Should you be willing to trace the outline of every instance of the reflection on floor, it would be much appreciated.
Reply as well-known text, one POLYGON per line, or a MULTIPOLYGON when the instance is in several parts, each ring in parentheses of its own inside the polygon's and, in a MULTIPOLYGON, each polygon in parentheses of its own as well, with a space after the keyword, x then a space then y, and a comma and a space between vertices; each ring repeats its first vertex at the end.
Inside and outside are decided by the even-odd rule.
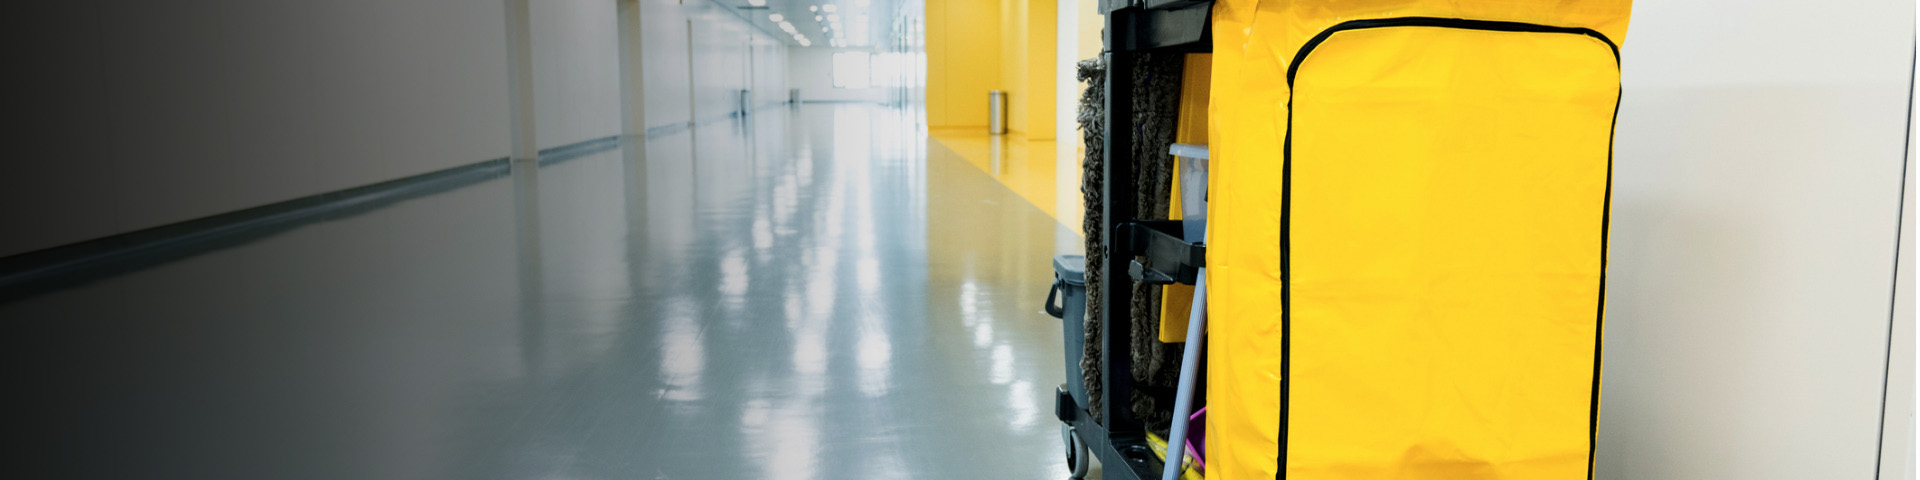
MULTIPOLYGON (((1076 155, 1062 160, 1058 152, 1059 143, 1054 140, 1029 140, 1024 134, 988 135, 983 128, 946 128, 930 130, 929 135, 936 144, 954 153, 1076 233, 1081 231, 1084 203, 1080 188, 1081 166, 1076 155)), ((930 148, 936 156, 938 149, 930 148)))
MULTIPOLYGON (((14 327, 6 342, 18 412, 34 412, 12 429, 28 442, 25 471, 56 471, 63 477, 276 478, 757 478, 788 479, 939 478, 1047 478, 1064 474, 1060 432, 1051 412, 1052 391, 1063 379, 1058 321, 1039 312, 1051 278, 1049 257, 1079 236, 969 163, 945 154, 928 157, 925 131, 900 111, 865 105, 841 104, 774 109, 550 166, 516 165, 510 177, 307 226, 253 242, 0 305, 0 315, 14 327)), ((1027 168, 1016 152, 988 172, 1027 168)))

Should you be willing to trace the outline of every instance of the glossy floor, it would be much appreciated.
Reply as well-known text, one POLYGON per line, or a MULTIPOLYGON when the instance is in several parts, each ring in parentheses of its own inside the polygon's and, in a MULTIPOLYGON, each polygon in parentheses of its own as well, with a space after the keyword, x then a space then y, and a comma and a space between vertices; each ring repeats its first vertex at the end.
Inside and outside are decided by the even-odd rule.
POLYGON ((1040 312, 1055 251, 1077 249, 1078 235, 927 136, 910 115, 880 107, 845 104, 764 110, 743 121, 717 123, 547 166, 516 164, 513 175, 2 305, 13 394, 24 459, 66 477, 215 478, 723 478, 736 479, 1056 478, 1064 473, 1059 427, 1051 412, 1053 388, 1064 378, 1058 322, 1040 312))
POLYGON ((1083 212, 1083 195, 1080 189, 1081 171, 1080 154, 1077 143, 1068 143, 1064 151, 1056 140, 1032 140, 1017 132, 1005 135, 988 135, 984 128, 945 128, 930 130, 929 135, 941 150, 953 152, 1075 232, 1081 231, 1083 212))

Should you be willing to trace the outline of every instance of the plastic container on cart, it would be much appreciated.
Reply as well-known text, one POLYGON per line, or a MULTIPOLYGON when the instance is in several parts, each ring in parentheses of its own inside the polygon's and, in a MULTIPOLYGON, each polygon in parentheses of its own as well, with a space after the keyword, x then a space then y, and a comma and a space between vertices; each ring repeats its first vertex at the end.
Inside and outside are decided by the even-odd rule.
POLYGON ((1085 258, 1081 255, 1059 255, 1054 257, 1053 264, 1055 278, 1048 296, 1045 308, 1047 313, 1062 320, 1063 338, 1065 342, 1064 355, 1068 391, 1080 409, 1087 409, 1088 399, 1085 384, 1081 379, 1080 360, 1085 349, 1085 325, 1086 299, 1085 258))
POLYGON ((1168 152, 1177 157, 1181 196, 1183 235, 1185 241, 1198 243, 1203 242, 1205 233, 1209 151, 1207 144, 1173 144, 1168 152))

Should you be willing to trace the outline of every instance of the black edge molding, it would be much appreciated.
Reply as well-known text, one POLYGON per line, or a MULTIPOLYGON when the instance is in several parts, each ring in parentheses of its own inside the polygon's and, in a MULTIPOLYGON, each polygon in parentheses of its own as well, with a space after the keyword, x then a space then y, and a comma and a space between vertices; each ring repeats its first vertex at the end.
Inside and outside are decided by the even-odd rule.
MULTIPOLYGON (((239 246, 312 224, 350 217, 414 199, 462 188, 509 175, 510 167, 507 158, 497 158, 398 179, 279 202, 0 258, 0 305, 50 292, 79 286, 114 275, 136 271, 217 250, 239 246)), ((541 150, 539 164, 546 167, 620 147, 621 136, 607 136, 541 150)))

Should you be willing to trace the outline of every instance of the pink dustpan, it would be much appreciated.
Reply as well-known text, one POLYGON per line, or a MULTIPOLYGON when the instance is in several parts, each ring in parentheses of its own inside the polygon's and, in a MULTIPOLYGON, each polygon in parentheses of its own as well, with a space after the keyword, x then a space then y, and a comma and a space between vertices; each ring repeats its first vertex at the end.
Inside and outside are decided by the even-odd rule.
POLYGON ((1189 419, 1188 430, 1185 446, 1187 457, 1192 459, 1194 467, 1196 471, 1204 472, 1204 438, 1205 428, 1204 415, 1207 409, 1203 407, 1191 415, 1189 419))

